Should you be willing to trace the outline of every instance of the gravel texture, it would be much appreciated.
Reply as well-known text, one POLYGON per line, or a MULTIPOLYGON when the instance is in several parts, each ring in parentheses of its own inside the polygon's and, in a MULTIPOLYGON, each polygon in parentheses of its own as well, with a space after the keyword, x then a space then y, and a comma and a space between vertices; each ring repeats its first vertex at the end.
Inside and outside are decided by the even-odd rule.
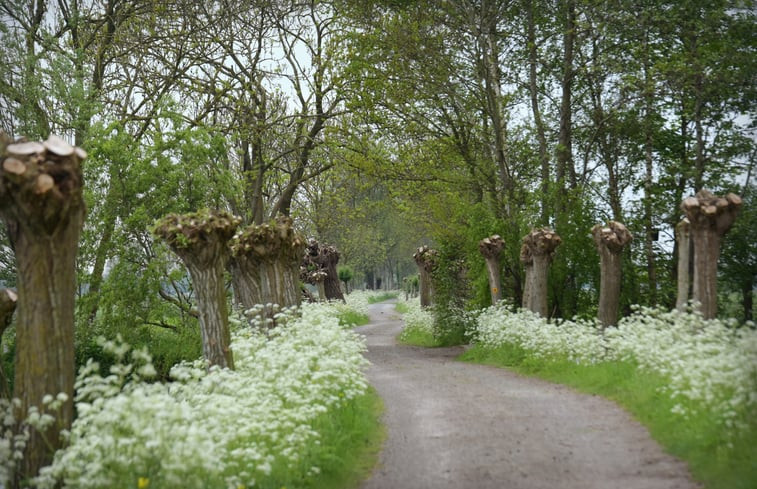
POLYGON ((403 325, 391 302, 371 306, 371 323, 356 330, 366 336, 370 362, 366 375, 384 400, 386 407, 384 418, 388 434, 378 465, 361 489, 557 489, 614 489, 696 488, 684 463, 665 453, 650 437, 647 430, 616 404, 602 398, 578 393, 566 387, 526 377, 501 369, 464 363, 455 360, 463 348, 426 349, 399 345, 395 339, 403 325))

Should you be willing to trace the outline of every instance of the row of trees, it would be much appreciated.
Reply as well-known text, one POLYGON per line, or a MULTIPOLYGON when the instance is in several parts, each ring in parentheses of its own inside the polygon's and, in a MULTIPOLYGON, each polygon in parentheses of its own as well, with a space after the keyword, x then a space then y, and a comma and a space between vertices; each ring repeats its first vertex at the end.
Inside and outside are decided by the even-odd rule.
MULTIPOLYGON (((567 316, 591 310, 598 274, 584 230, 598 221, 623 221, 635 236, 631 256, 623 265, 634 286, 624 291, 624 304, 673 302, 677 248, 672 232, 681 214, 666 202, 676 202, 706 185, 719 193, 734 191, 750 202, 754 156, 754 10, 741 1, 695 2, 621 0, 614 2, 528 0, 460 2, 425 0, 402 2, 294 2, 278 5, 250 0, 228 5, 224 2, 83 0, 0 1, 4 66, 14 67, 0 74, 1 123, 7 132, 42 139, 52 130, 85 147, 91 155, 84 172, 88 209, 78 264, 80 289, 79 323, 126 324, 136 313, 142 322, 170 328, 193 320, 191 299, 170 259, 145 230, 166 212, 184 213, 204 207, 227 208, 248 224, 264 222, 279 213, 293 216, 305 233, 337 245, 361 282, 397 287, 400 277, 413 272, 410 256, 418 241, 474 239, 497 232, 506 239, 504 294, 520 300, 525 286, 516 243, 532 224, 553 227, 569 244, 556 259, 551 296, 558 314, 567 316), (122 307, 115 298, 128 297, 129 307, 122 307)), ((724 267, 746 307, 754 281, 754 267, 724 267)), ((744 239, 732 242, 723 259, 743 263, 744 239)), ((14 263, 6 248, 3 254, 5 282, 12 283, 14 263)), ((483 301, 488 289, 476 279, 477 300, 483 301)))
MULTIPOLYGON (((599 271, 592 249, 592 237, 584 231, 597 222, 622 221, 636 237, 624 262, 623 311, 634 303, 674 305, 678 248, 673 232, 682 215, 675 203, 707 186, 719 194, 738 193, 751 206, 755 157, 755 67, 754 10, 750 2, 584 1, 483 1, 479 2, 364 2, 354 9, 364 28, 352 35, 359 54, 351 66, 362 75, 356 103, 365 113, 364 122, 382 135, 370 142, 372 151, 391 150, 381 164, 362 168, 395 178, 396 193, 412 204, 413 214, 437 241, 465 250, 474 249, 480 237, 498 233, 505 240, 503 293, 520 303, 527 284, 520 266, 520 239, 533 225, 553 227, 565 243, 550 272, 550 311, 560 316, 592 314, 599 291, 599 271)), ((728 267, 734 259, 724 256, 724 290, 742 294, 743 318, 750 318, 757 262, 748 230, 752 225, 737 226, 726 253, 738 253, 744 267, 728 267)), ((488 298, 483 259, 468 253, 468 261, 475 270, 475 301, 482 305, 488 298)))

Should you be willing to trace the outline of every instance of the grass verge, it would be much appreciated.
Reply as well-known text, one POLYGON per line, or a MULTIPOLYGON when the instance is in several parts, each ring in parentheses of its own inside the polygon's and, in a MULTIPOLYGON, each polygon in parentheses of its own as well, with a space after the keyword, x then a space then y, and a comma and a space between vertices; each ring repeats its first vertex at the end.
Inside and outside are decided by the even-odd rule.
POLYGON ((426 347, 433 348, 443 346, 432 334, 420 329, 410 328, 406 327, 396 339, 402 344, 413 346, 426 347))
POLYGON ((345 310, 338 313, 339 324, 345 326, 343 325, 361 326, 369 323, 370 321, 369 317, 366 315, 353 310, 345 310))
POLYGON ((368 303, 371 304, 383 302, 387 300, 394 299, 398 298, 399 292, 385 292, 379 294, 368 297, 368 303))
POLYGON ((693 476, 705 484, 708 489, 753 489, 757 476, 757 420, 752 415, 747 428, 728 438, 712 420, 712 413, 701 410, 685 419, 670 412, 677 403, 660 391, 667 383, 662 377, 639 370, 634 364, 622 362, 609 362, 592 365, 578 365, 566 359, 539 360, 520 347, 505 345, 495 349, 486 349, 476 346, 462 355, 460 360, 508 368, 520 373, 571 386, 580 391, 600 395, 615 401, 624 407, 648 428, 653 438, 670 453, 687 462, 693 476))
POLYGON ((321 434, 319 442, 309 446, 300 461, 298 467, 274 467, 271 477, 259 482, 257 486, 267 489, 354 489, 369 476, 376 463, 386 435, 380 420, 383 409, 383 402, 374 389, 370 387, 366 394, 351 401, 335 412, 326 413, 314 422, 313 428, 321 434), (314 474, 311 469, 314 465, 320 468, 319 472, 314 474))

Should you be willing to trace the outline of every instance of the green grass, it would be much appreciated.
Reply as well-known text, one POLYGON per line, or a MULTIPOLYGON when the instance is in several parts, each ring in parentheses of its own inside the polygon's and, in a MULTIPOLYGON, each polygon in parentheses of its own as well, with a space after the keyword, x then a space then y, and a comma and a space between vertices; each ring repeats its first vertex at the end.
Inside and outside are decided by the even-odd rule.
POLYGON ((392 299, 396 299, 398 296, 398 292, 386 292, 368 297, 368 303, 373 304, 386 301, 392 299))
POLYGON ((404 329, 397 338, 399 342, 406 345, 424 347, 437 347, 444 346, 431 334, 419 329, 404 329))
POLYGON ((700 412, 685 420, 679 416, 672 414, 671 410, 676 403, 659 389, 667 384, 664 378, 641 371, 634 364, 621 362, 610 362, 593 365, 578 365, 566 359, 536 360, 521 348, 506 345, 496 349, 486 349, 476 346, 462 355, 460 360, 508 368, 520 373, 571 386, 580 391, 599 395, 614 400, 624 407, 649 429, 652 436, 670 453, 687 462, 693 476, 705 484, 708 489, 754 489, 757 478, 757 419, 744 413, 744 419, 750 419, 749 427, 729 440, 712 420, 712 413, 700 412))
POLYGON ((371 321, 367 315, 359 313, 353 310, 346 310, 338 314, 339 324, 345 326, 345 325, 360 326, 364 325, 369 323, 371 321))
POLYGON ((380 420, 383 409, 383 402, 374 389, 370 388, 366 394, 349 402, 337 411, 324 414, 314 422, 313 428, 321 433, 320 443, 309 446, 297 467, 274 467, 271 477, 259 482, 259 487, 266 489, 350 489, 358 487, 360 483, 368 477, 375 466, 386 435, 380 420), (320 467, 320 474, 313 476, 306 475, 313 465, 320 467))
POLYGON ((406 303, 398 302, 395 306, 395 310, 400 313, 406 313, 410 310, 409 309, 406 303))

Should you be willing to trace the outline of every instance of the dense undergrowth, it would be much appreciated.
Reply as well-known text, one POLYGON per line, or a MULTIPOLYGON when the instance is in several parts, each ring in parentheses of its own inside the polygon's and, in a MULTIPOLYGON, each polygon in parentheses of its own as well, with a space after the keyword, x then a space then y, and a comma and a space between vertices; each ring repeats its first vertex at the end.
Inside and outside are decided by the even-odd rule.
MULTIPOLYGON (((368 386, 362 371, 365 364, 363 340, 349 329, 355 319, 366 320, 368 297, 358 294, 344 303, 304 305, 299 312, 280 315, 277 328, 266 332, 247 326, 246 321, 236 319, 232 344, 236 367, 234 371, 212 368, 208 373, 202 361, 180 362, 171 368, 170 381, 155 381, 156 371, 147 348, 130 346, 121 339, 98 341, 114 360, 107 374, 92 360, 79 372, 75 401, 78 414, 63 449, 56 452, 53 464, 45 468, 33 485, 40 487, 103 488, 137 487, 164 488, 337 488, 353 486, 374 465, 383 435, 379 420, 381 401, 368 386)), ((7 438, 0 438, 0 458, 10 461, 17 446, 7 438)), ((0 467, 0 484, 8 476, 7 467, 0 467)))

